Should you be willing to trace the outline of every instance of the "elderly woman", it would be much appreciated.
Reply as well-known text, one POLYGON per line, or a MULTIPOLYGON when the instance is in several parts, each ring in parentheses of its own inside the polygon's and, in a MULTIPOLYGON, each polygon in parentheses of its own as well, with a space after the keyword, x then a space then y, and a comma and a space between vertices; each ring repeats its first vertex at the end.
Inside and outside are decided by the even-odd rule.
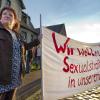
MULTIPOLYGON (((12 100, 13 95, 16 88, 17 87, 21 84, 21 80, 22 64, 22 55, 21 57, 22 52, 21 47, 22 49, 21 43, 19 39, 19 35, 18 33, 19 27, 16 14, 14 10, 13 9, 9 7, 6 7, 2 9, 0 13, 0 100, 12 100)), ((38 43, 34 44, 30 43, 34 46, 39 44, 38 43)))

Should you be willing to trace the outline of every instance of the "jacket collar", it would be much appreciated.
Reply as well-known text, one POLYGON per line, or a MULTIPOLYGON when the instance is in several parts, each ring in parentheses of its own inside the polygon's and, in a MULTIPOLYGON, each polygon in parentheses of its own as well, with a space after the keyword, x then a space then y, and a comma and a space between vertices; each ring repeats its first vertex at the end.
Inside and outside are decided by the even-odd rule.
POLYGON ((0 21, 0 29, 5 29, 2 23, 0 21))

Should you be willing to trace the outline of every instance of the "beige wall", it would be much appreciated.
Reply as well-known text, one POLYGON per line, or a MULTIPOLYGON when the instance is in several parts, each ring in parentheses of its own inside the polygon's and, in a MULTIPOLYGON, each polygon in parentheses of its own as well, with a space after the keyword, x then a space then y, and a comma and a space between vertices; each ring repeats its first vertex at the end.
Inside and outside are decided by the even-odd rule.
POLYGON ((12 0, 11 7, 12 7, 16 10, 17 16, 19 20, 20 21, 21 21, 22 11, 22 10, 19 4, 18 0, 12 0))
POLYGON ((6 2, 6 0, 1 0, 1 8, 3 8, 5 6, 6 2))

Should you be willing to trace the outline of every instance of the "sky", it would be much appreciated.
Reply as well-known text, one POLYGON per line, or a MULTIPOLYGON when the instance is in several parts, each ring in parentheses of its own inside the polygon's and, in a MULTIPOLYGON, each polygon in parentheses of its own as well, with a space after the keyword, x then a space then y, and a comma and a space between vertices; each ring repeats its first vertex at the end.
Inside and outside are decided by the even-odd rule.
POLYGON ((34 27, 36 28, 40 26, 39 24, 40 22, 40 17, 39 19, 40 13, 42 16, 42 25, 45 26, 60 24, 64 23, 66 28, 67 36, 73 39, 83 42, 91 43, 95 43, 100 42, 100 0, 23 0, 26 8, 24 11, 31 17, 31 21, 34 27))

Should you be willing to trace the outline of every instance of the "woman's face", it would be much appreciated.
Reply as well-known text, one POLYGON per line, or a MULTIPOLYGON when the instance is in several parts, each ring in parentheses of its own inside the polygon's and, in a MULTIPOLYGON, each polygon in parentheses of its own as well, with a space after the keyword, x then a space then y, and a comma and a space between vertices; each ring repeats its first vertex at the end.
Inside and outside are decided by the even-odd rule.
POLYGON ((4 24, 12 26, 14 23, 14 15, 12 11, 8 10, 4 10, 2 13, 1 20, 2 24, 4 24))

